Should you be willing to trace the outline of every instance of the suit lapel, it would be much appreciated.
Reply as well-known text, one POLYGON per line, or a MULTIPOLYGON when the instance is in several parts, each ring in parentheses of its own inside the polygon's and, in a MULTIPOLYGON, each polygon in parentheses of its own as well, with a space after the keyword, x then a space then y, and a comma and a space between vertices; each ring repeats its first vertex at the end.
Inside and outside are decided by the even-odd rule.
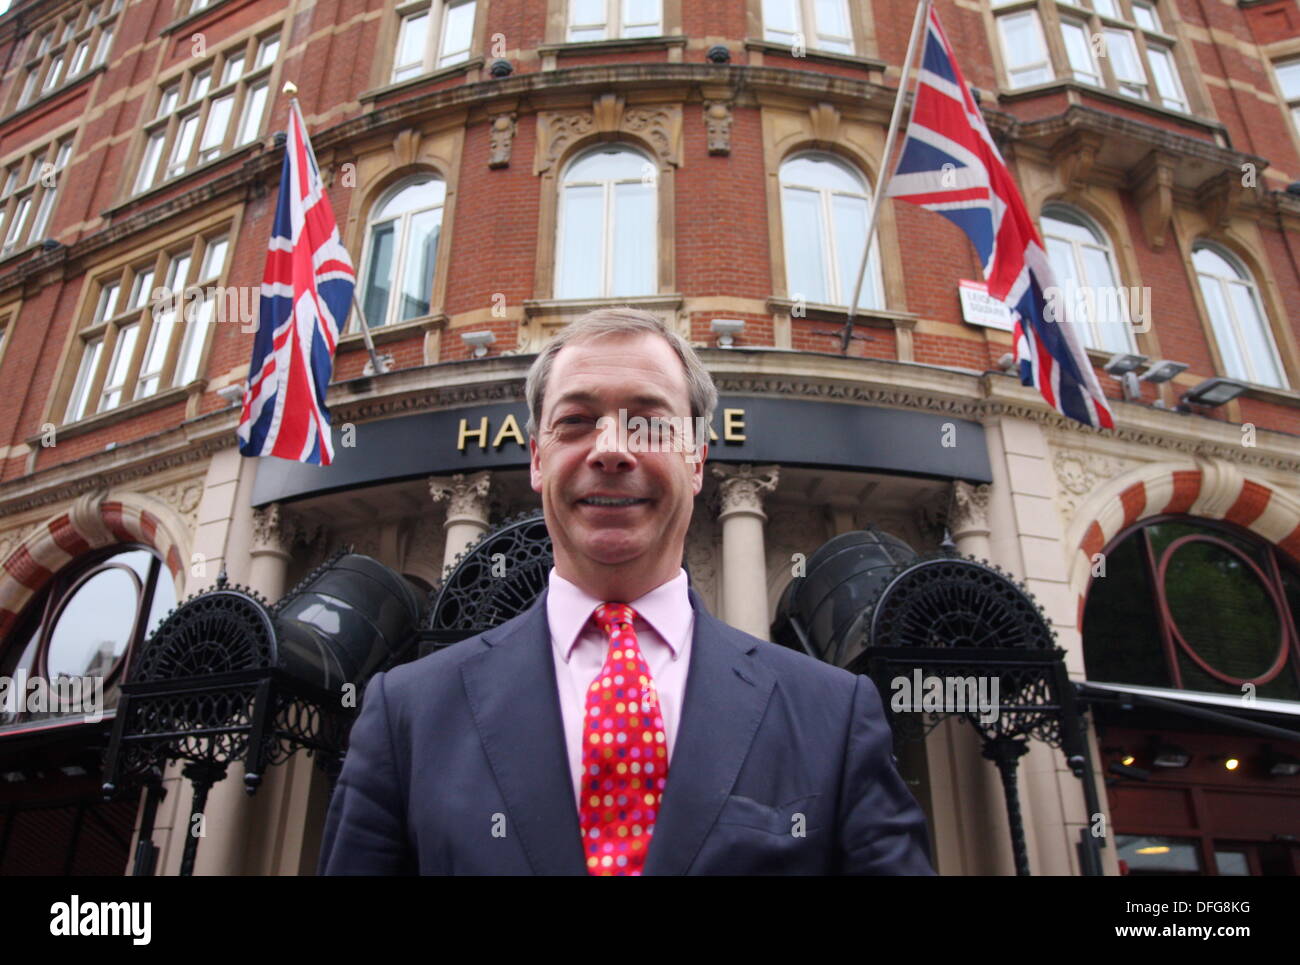
POLYGON ((669 774, 644 869, 646 875, 684 874, 692 863, 734 785, 764 715, 775 683, 774 675, 747 656, 756 645, 738 631, 712 616, 693 587, 688 592, 696 614, 683 708, 669 766, 669 774))
POLYGON ((534 873, 545 875, 587 873, 558 697, 546 610, 546 589, 533 606, 519 617, 482 635, 491 648, 462 665, 462 674, 469 704, 484 748, 511 817, 505 833, 518 834, 534 873))
MULTIPOLYGON (((517 833, 535 874, 586 874, 585 859, 560 710, 546 609, 546 589, 532 607, 519 617, 482 635, 489 649, 461 665, 470 710, 513 823, 506 833, 517 833)), ((775 683, 772 673, 746 656, 755 646, 743 634, 709 614, 695 588, 687 589, 695 617, 683 709, 669 767, 669 775, 643 873, 664 875, 685 873, 696 856, 736 780, 763 717, 775 683)))

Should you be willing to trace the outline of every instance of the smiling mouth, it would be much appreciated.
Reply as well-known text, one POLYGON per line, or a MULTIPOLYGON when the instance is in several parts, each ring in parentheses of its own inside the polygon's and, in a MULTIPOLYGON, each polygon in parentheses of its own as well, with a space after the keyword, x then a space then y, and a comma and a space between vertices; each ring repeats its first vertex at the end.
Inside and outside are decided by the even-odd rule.
POLYGON ((601 508, 624 508, 651 502, 647 498, 629 497, 615 499, 611 498, 590 497, 578 500, 579 504, 601 508))

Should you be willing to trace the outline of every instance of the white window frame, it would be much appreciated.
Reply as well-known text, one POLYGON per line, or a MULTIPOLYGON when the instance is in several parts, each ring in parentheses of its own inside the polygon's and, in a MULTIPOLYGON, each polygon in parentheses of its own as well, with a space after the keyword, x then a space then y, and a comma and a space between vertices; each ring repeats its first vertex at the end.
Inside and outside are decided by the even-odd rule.
POLYGON ((150 117, 144 124, 138 163, 133 173, 130 194, 141 194, 257 140, 266 125, 271 92, 271 79, 281 48, 281 32, 278 28, 245 38, 221 50, 212 57, 164 80, 159 86, 150 117), (228 102, 224 124, 215 124, 214 106, 228 102), (260 115, 255 121, 249 107, 260 103, 260 115), (232 77, 229 65, 240 62, 241 71, 232 77), (214 78, 222 78, 222 83, 213 86, 214 78))
POLYGON ((28 155, 16 158, 0 166, 0 252, 1 260, 44 241, 63 180, 63 173, 71 157, 73 134, 68 134, 45 145, 28 155))
POLYGON ((64 411, 65 424, 151 397, 168 388, 184 386, 197 378, 220 298, 230 295, 220 284, 230 259, 231 224, 202 232, 102 275, 93 283, 96 287, 90 316, 78 334, 77 372, 64 411), (172 270, 176 260, 188 257, 184 278, 176 277, 172 270), (168 343, 160 349, 156 343, 163 331, 168 343), (122 333, 132 331, 136 334, 125 340, 122 333), (129 355, 123 356, 123 344, 129 345, 129 355), (219 261, 212 261, 213 252, 219 252, 219 261), (169 322, 171 309, 177 314, 169 322))
POLYGON ((574 22, 578 3, 569 0, 566 33, 567 43, 599 41, 609 39, 624 39, 661 36, 664 32, 664 13, 662 0, 655 0, 658 5, 658 15, 655 20, 630 23, 628 8, 631 0, 595 0, 604 10, 604 20, 579 24, 574 22), (601 35, 597 37, 573 37, 574 30, 592 31, 600 28, 601 35), (651 32, 627 32, 633 29, 639 30, 648 26, 656 28, 651 32))
MULTIPOLYGON (((446 184, 444 180, 443 200, 439 204, 411 210, 376 221, 374 215, 405 190, 414 186, 432 181, 443 181, 438 176, 428 173, 404 179, 385 192, 371 208, 371 214, 366 220, 360 283, 357 288, 357 300, 363 306, 367 305, 370 283, 370 264, 375 226, 395 219, 398 223, 394 243, 395 258, 392 271, 393 285, 390 289, 383 319, 378 320, 366 318, 364 322, 371 330, 413 319, 398 320, 399 288, 407 266, 407 258, 410 253, 409 238, 413 216, 432 210, 439 210, 439 238, 434 256, 433 275, 429 280, 431 314, 435 309, 433 298, 436 290, 436 276, 443 246, 442 230, 446 222, 446 184)), ((359 331, 364 321, 353 311, 349 317, 356 317, 355 327, 350 322, 346 331, 359 331)))
MULTIPOLYGON (((640 180, 645 183, 645 178, 625 178, 569 181, 569 171, 581 161, 602 148, 597 148, 576 154, 566 165, 557 183, 557 215, 553 288, 556 298, 584 298, 606 299, 638 296, 614 292, 615 262, 614 250, 615 234, 615 186, 640 180), (600 239, 601 283, 599 292, 594 295, 578 296, 562 294, 559 289, 564 267, 562 261, 565 252, 566 214, 565 190, 570 186, 602 186, 602 222, 600 239)), ((657 167, 652 159, 632 145, 621 143, 616 147, 642 160, 644 167, 654 171, 654 193, 651 207, 653 222, 643 228, 651 239, 650 292, 641 294, 655 294, 658 290, 658 276, 661 254, 659 247, 660 192, 657 167)))
POLYGON ((1235 254, 1218 245, 1202 241, 1192 245, 1193 267, 1202 299, 1205 305, 1214 337, 1219 344, 1222 358, 1222 343, 1229 337, 1246 368, 1245 372, 1224 371, 1226 377, 1239 379, 1258 385, 1289 388, 1286 371, 1260 294, 1259 287, 1250 271, 1235 254), (1259 376, 1249 344, 1243 333, 1243 321, 1239 318, 1235 304, 1228 294, 1228 285, 1238 285, 1246 290, 1255 311, 1261 332, 1278 375, 1278 382, 1262 380, 1259 376), (1195 265, 1194 256, 1202 249, 1208 250, 1224 260, 1236 273, 1235 277, 1206 273, 1195 265), (1216 318, 1210 310, 1210 299, 1204 294, 1207 281, 1218 284, 1221 291, 1221 300, 1227 311, 1227 318, 1216 318))
POLYGON ((26 60, 22 62, 23 84, 10 109, 20 109, 78 79, 105 61, 112 41, 117 15, 122 6, 122 0, 100 0, 91 3, 75 6, 66 14, 37 27, 28 43, 26 60))
MULTIPOLYGON (((1010 66, 1013 52, 1004 35, 1002 21, 1034 11, 1042 46, 1047 53, 1048 82, 1054 79, 1070 79, 1166 109, 1190 113, 1190 103, 1179 65, 1176 37, 1166 31, 1159 4, 1165 0, 991 0, 1003 62, 1004 82, 1008 91, 1031 85, 1016 83, 1010 66), (1062 26, 1066 23, 1083 27, 1095 82, 1077 76, 1062 26), (1116 75, 1114 54, 1108 49, 1113 42, 1122 42, 1131 50, 1136 73, 1123 79, 1116 75), (1049 28, 1060 36, 1059 51, 1045 42, 1049 28), (1161 78, 1154 65, 1158 56, 1169 68, 1169 78, 1161 78), (1098 34, 1106 38, 1102 57, 1093 44, 1098 34)), ((1045 66, 1041 61, 1016 67, 1016 75, 1045 66)))
POLYGON ((765 41, 795 47, 800 39, 805 49, 850 55, 857 53, 853 32, 853 20, 851 6, 848 0, 839 0, 848 34, 844 35, 827 34, 818 22, 816 14, 816 0, 760 0, 760 16, 763 22, 763 36, 765 41), (786 39, 786 31, 781 31, 769 26, 767 13, 769 6, 781 4, 791 13, 795 28, 795 33, 786 39), (841 46, 828 46, 828 41, 838 42, 841 46))
MULTIPOLYGON (((791 275, 791 266, 788 252, 792 241, 791 230, 785 207, 787 186, 817 193, 822 230, 820 236, 824 276, 822 281, 832 300, 825 304, 849 308, 848 303, 839 301, 843 288, 857 279, 842 279, 839 274, 838 241, 834 228, 835 222, 832 201, 833 196, 847 193, 828 187, 788 182, 783 172, 787 164, 802 158, 827 160, 847 171, 860 186, 861 193, 849 195, 865 201, 869 213, 872 205, 872 188, 864 175, 842 159, 826 152, 803 151, 784 159, 778 171, 778 187, 782 233, 786 249, 785 262, 787 295, 792 298, 803 295, 791 275)), ((859 299, 870 292, 876 296, 874 304, 870 299, 858 306, 857 311, 885 310, 886 306, 880 240, 878 235, 873 245, 859 299)), ((860 266, 862 256, 859 252, 853 262, 860 266)))
POLYGON ((1004 64, 1007 75, 1009 89, 1016 89, 1050 81, 1054 75, 1050 48, 1046 41, 1041 18, 1035 6, 1001 15, 997 19, 998 34, 1004 55, 1004 64), (1012 67, 1011 53, 1012 48, 1006 37, 1005 25, 1026 17, 1031 18, 1042 55, 1041 59, 1017 64, 1012 67), (1017 76, 1044 70, 1048 77, 1017 83, 1017 76))
POLYGON ((419 0, 419 2, 401 4, 396 11, 398 22, 393 44, 392 65, 389 76, 390 84, 412 79, 471 59, 477 46, 477 22, 479 13, 476 0, 419 0), (425 15, 427 21, 423 30, 424 38, 421 60, 399 64, 396 59, 400 54, 406 21, 425 15), (449 10, 466 6, 471 7, 468 46, 449 52, 444 50, 447 40, 446 29, 450 19, 449 10))
MULTIPOLYGON (((1085 284, 1101 287, 1089 275, 1082 250, 1086 246, 1104 255, 1109 275, 1106 285, 1121 293, 1118 302, 1125 345, 1119 349, 1108 347, 1100 336, 1101 324, 1094 318, 1080 320, 1076 317, 1072 320, 1081 325, 1086 336, 1084 340, 1085 347, 1110 351, 1137 351, 1127 297, 1122 296, 1126 291, 1122 286, 1114 245, 1106 232, 1088 215, 1072 206, 1055 202, 1044 206, 1040 221, 1040 231, 1045 243, 1049 237, 1070 246, 1074 279, 1083 279, 1085 284), (1046 223, 1049 218, 1069 223, 1073 219, 1094 236, 1092 242, 1083 242, 1076 238, 1053 234, 1046 223)), ((1062 297, 1066 299, 1067 309, 1071 309, 1076 305, 1074 292, 1063 290, 1062 297)), ((1066 279, 1057 277, 1057 283, 1065 289, 1066 279)))
POLYGON ((1278 86, 1297 136, 1300 136, 1300 58, 1293 58, 1289 60, 1279 61, 1273 64, 1278 86), (1289 80, 1294 76, 1294 81, 1289 80))

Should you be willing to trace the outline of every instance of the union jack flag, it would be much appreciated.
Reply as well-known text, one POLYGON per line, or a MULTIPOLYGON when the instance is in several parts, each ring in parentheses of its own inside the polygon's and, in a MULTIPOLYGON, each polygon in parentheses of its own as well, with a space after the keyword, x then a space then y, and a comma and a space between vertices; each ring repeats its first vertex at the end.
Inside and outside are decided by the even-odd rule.
POLYGON ((1014 333, 1021 384, 1036 386, 1050 406, 1065 416, 1094 427, 1113 428, 1113 417, 1077 331, 1058 296, 1049 312, 1044 292, 1057 286, 1054 273, 1026 206, 970 92, 934 9, 929 9, 918 83, 901 157, 885 194, 922 206, 949 219, 966 233, 980 255, 990 296, 1005 301, 1015 315, 1014 333))
POLYGON ((277 204, 262 281, 259 320, 237 434, 244 456, 272 456, 319 465, 330 465, 333 455, 329 413, 325 404, 339 332, 347 320, 355 282, 353 263, 341 242, 336 221, 322 182, 296 99, 291 99, 288 135, 277 204))

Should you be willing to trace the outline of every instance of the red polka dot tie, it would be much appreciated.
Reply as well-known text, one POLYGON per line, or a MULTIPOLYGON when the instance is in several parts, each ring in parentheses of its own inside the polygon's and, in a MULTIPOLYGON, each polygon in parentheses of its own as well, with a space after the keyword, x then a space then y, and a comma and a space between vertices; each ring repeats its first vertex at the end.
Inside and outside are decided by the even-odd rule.
POLYGON ((657 692, 634 631, 635 611, 625 603, 603 603, 595 609, 592 618, 608 637, 609 646, 603 667, 588 690, 584 720, 580 820, 589 875, 640 875, 658 814, 668 769, 666 739, 657 692))

